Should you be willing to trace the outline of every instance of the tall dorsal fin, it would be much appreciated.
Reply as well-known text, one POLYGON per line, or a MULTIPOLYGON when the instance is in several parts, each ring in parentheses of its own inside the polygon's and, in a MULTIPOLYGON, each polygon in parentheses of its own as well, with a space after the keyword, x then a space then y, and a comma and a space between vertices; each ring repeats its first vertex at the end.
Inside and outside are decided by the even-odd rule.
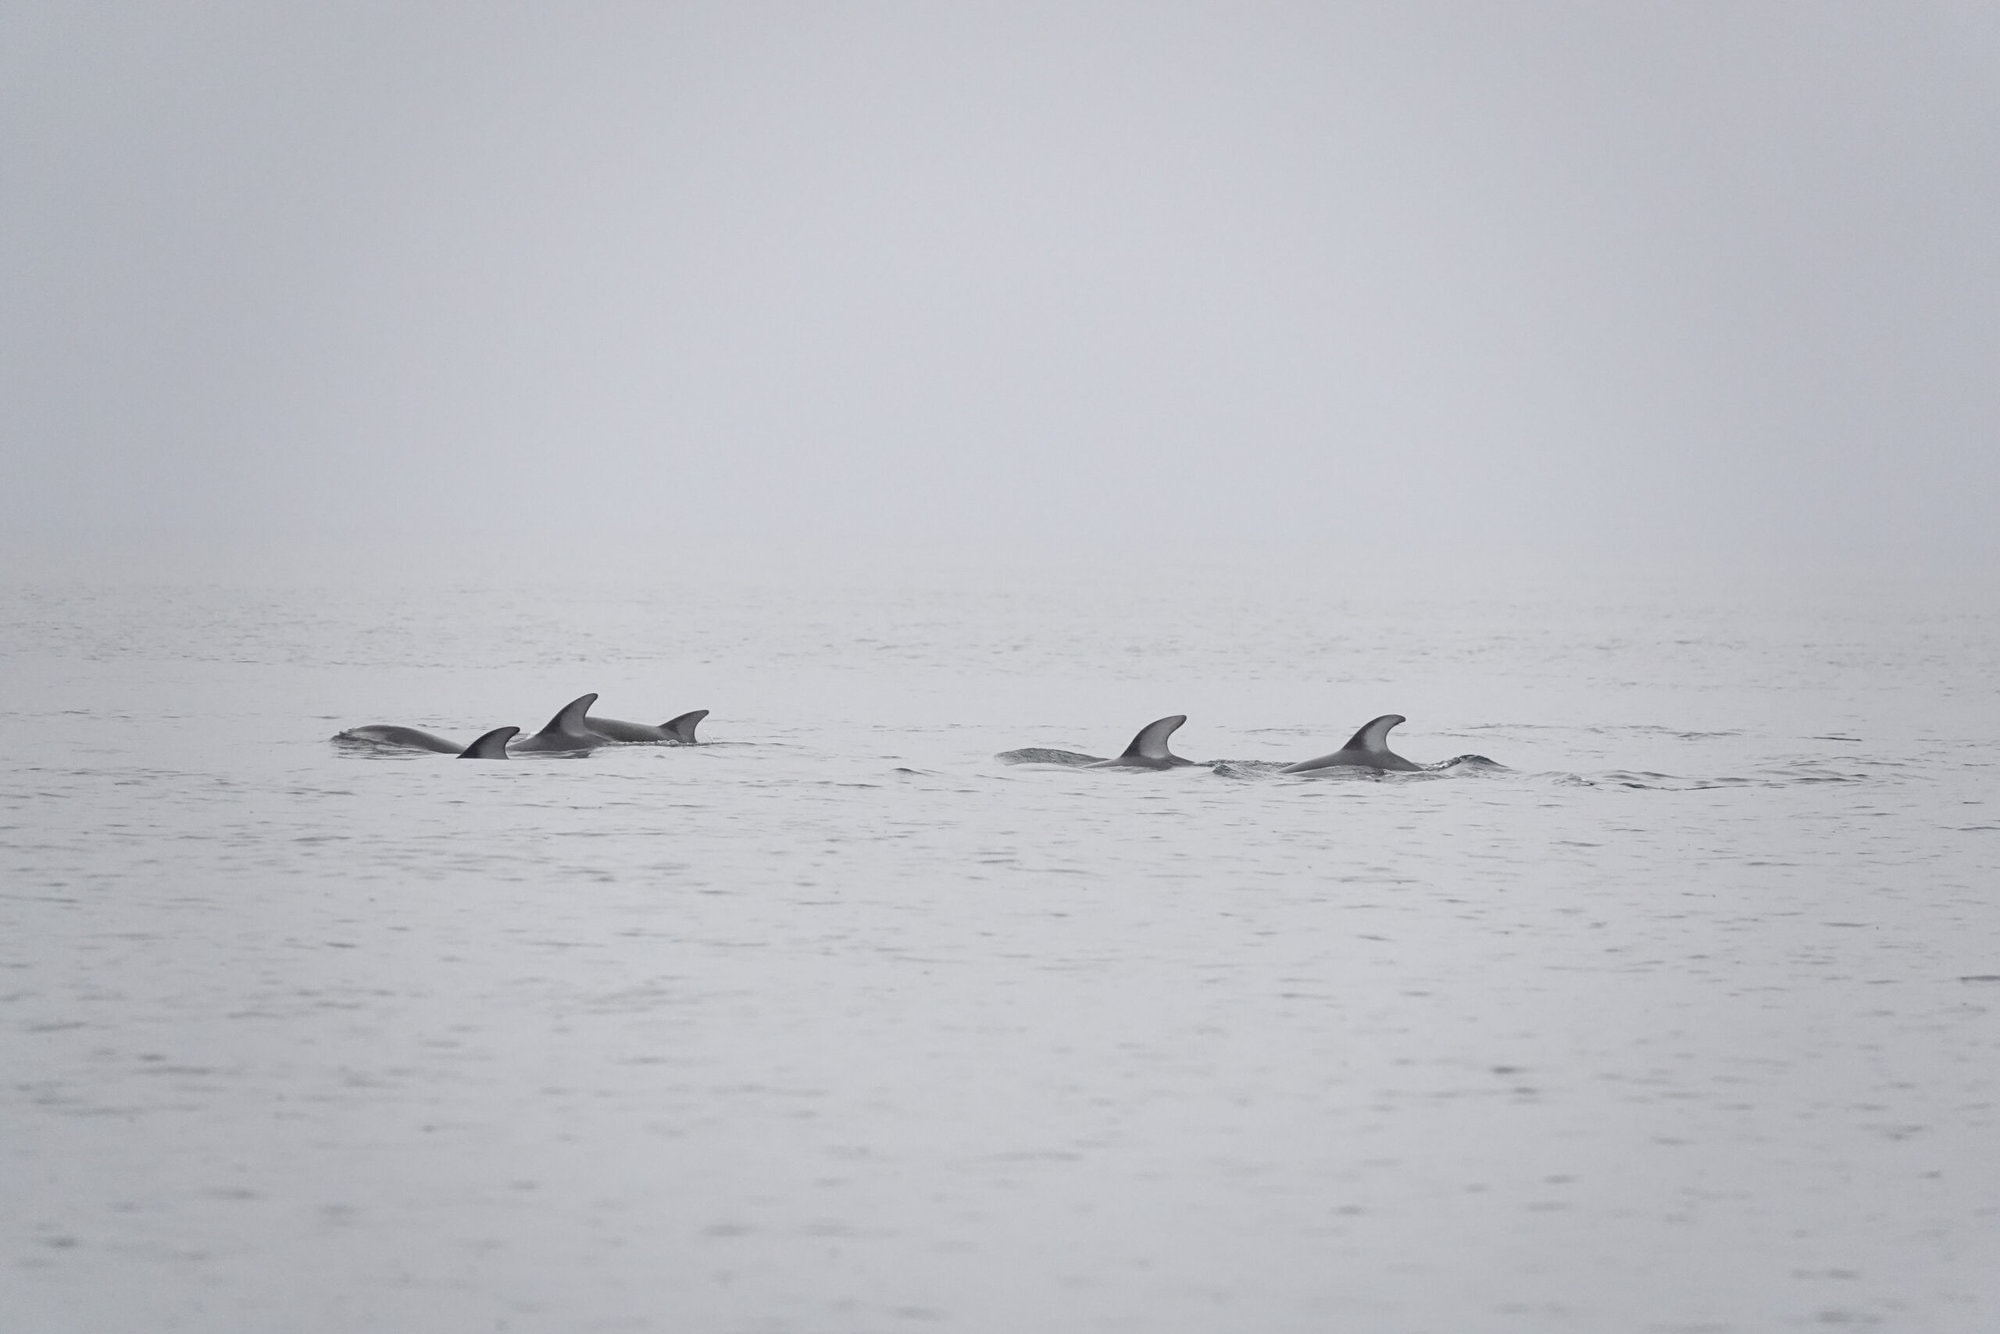
POLYGON ((584 720, 589 709, 599 697, 595 692, 580 697, 564 706, 537 735, 544 736, 556 735, 575 736, 586 736, 590 734, 584 720))
POLYGON ((685 713, 660 725, 662 731, 669 734, 682 743, 693 744, 697 743, 696 730, 699 723, 709 714, 709 710, 701 709, 685 713))
POLYGON ((1186 715, 1173 715, 1149 723, 1137 733, 1121 758, 1141 758, 1151 760, 1165 760, 1172 759, 1167 743, 1170 735, 1187 721, 1186 715))
POLYGON ((507 759, 506 743, 521 731, 518 727, 507 726, 494 729, 477 738, 460 754, 458 758, 495 759, 507 759))
POLYGON ((1369 753, 1379 753, 1387 750, 1387 737, 1391 729, 1408 720, 1402 715, 1389 714, 1380 716, 1363 725, 1345 745, 1344 750, 1357 750, 1369 753))

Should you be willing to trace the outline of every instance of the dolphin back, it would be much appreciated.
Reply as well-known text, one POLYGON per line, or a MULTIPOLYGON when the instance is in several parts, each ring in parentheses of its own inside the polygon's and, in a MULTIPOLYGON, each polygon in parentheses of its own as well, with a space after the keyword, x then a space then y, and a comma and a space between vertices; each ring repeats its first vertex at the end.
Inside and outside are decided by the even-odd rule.
POLYGON ((1387 736, 1392 729, 1407 720, 1403 715, 1390 714, 1378 716, 1362 726, 1339 751, 1287 766, 1278 772, 1286 774, 1304 773, 1327 768, 1350 767, 1400 771, 1413 771, 1421 767, 1387 749, 1387 736))
POLYGON ((1186 722, 1186 715, 1173 715, 1149 723, 1138 732, 1119 759, 1128 762, 1141 762, 1154 766, 1182 765, 1192 763, 1170 753, 1168 746, 1168 737, 1186 722))
POLYGON ((335 742, 347 745, 361 745, 428 750, 444 754, 459 754, 461 749, 458 743, 415 728, 393 725, 368 725, 340 732, 332 738, 335 742))
POLYGON ((475 740, 459 754, 459 758, 476 759, 506 759, 508 755, 506 747, 508 741, 519 733, 519 727, 507 726, 491 730, 475 740))
POLYGON ((1370 754, 1388 754, 1387 736, 1392 729, 1407 720, 1404 716, 1391 714, 1376 717, 1358 729, 1342 749, 1346 751, 1358 751, 1370 754))
POLYGON ((664 739, 659 729, 649 724, 632 723, 622 720, 592 716, 585 719, 585 725, 592 735, 620 743, 641 743, 656 742, 664 739))
POLYGON ((683 744, 697 744, 696 728, 708 715, 710 711, 706 709, 699 709, 682 714, 662 724, 660 731, 683 744))
POLYGON ((583 720, 585 729, 594 737, 621 743, 635 744, 658 743, 696 744, 695 728, 708 714, 709 710, 695 710, 658 725, 632 722, 590 715, 583 720))
POLYGON ((537 735, 543 737, 563 736, 574 737, 588 737, 592 736, 584 720, 588 711, 598 698, 596 692, 576 698, 557 712, 537 735))

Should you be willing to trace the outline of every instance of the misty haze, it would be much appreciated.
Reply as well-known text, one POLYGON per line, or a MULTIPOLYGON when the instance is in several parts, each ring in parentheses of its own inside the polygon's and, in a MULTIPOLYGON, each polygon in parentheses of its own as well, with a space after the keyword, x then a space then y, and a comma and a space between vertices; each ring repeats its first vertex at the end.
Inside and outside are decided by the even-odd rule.
POLYGON ((10 721, 0 780, 0 1319, 6 1331, 1059 1331, 1747 1334, 1826 1327, 1983 1334, 2000 1323, 2000 818, 1993 785, 2000 732, 2000 9, 1974 4, 1595 4, 13 5, 0 14, 0 670, 10 721))

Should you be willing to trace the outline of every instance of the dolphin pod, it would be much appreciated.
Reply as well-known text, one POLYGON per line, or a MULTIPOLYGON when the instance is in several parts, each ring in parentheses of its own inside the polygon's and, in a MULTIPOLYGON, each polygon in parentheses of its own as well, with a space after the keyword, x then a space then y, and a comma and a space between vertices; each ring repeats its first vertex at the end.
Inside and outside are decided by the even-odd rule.
POLYGON ((426 750, 465 758, 504 759, 511 754, 538 753, 574 754, 609 745, 663 743, 683 745, 699 744, 695 728, 710 712, 704 709, 684 713, 657 726, 588 717, 588 710, 599 697, 594 692, 575 699, 558 711, 540 731, 522 738, 518 727, 507 726, 487 732, 467 746, 419 729, 400 725, 373 724, 345 730, 331 738, 337 743, 378 748, 426 750))
MULTIPOLYGON (((501 759, 513 754, 577 754, 612 745, 653 744, 698 745, 696 729, 710 711, 693 710, 656 725, 590 716, 597 694, 579 696, 562 707, 538 732, 521 737, 519 727, 503 727, 487 732, 467 746, 413 727, 379 724, 344 730, 332 738, 335 742, 385 748, 426 750, 466 758, 501 759)), ((1196 762, 1171 753, 1169 739, 1187 720, 1187 715, 1170 715, 1142 726, 1120 756, 1108 758, 1068 750, 1029 748, 1001 753, 997 758, 1009 763, 1040 763, 1092 768, 1154 770, 1194 766, 1196 762)), ((1325 770, 1364 769, 1376 772, 1412 772, 1438 769, 1470 759, 1492 764, 1480 756, 1461 756, 1433 765, 1420 765, 1388 749, 1389 731, 1408 720, 1401 714, 1384 714, 1364 723, 1339 750, 1277 768, 1279 775, 1307 774, 1325 770)))
MULTIPOLYGON (((1172 754, 1166 741, 1186 720, 1186 715, 1175 715, 1157 720, 1141 729, 1123 754, 1111 760, 1072 751, 1034 748, 1003 752, 997 758, 1009 763, 1041 763, 1096 768, 1167 769, 1196 763, 1172 754)), ((1465 760, 1486 760, 1482 757, 1462 756, 1434 765, 1419 765, 1389 750, 1386 741, 1389 731, 1406 720, 1401 714, 1380 715, 1362 726, 1340 750, 1276 769, 1280 774, 1303 774, 1331 768, 1360 768, 1380 772, 1409 772, 1440 768, 1465 760)))

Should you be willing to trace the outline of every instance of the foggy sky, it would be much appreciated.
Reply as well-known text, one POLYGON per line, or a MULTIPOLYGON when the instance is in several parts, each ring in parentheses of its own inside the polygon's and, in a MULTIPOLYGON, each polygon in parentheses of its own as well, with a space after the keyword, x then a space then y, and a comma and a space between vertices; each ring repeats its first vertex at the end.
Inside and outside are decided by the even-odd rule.
POLYGON ((528 544, 592 537, 840 544, 886 534, 987 544, 1279 541, 1331 553, 1362 545, 1992 557, 2000 502, 2000 8, 1982 4, 1730 4, 876 5, 13 4, 0 11, 0 522, 18 538, 83 545, 136 535, 354 544, 419 537, 528 544))

